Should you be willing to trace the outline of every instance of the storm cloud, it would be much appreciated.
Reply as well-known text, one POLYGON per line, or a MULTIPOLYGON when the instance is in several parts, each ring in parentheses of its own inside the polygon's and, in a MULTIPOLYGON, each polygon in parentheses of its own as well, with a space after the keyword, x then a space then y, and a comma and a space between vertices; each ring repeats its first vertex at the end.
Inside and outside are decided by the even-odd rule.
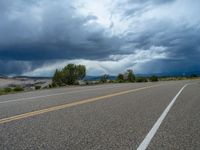
POLYGON ((94 75, 106 73, 112 74, 116 74, 130 68, 137 73, 179 73, 200 71, 200 19, 198 15, 200 7, 200 2, 197 0, 192 1, 186 0, 104 0, 100 1, 86 0, 77 0, 73 1, 67 0, 59 0, 55 1, 45 0, 0 0, 0 66, 1 64, 0 74, 13 75, 50 76, 56 68, 60 68, 69 63, 81 63, 87 65, 89 75, 94 75))

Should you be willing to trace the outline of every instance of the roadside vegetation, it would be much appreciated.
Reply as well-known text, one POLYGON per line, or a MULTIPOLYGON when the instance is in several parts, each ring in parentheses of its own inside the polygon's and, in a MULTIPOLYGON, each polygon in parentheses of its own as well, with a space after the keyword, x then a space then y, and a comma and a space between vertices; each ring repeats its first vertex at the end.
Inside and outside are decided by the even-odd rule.
POLYGON ((178 77, 169 76, 159 77, 159 80, 162 81, 167 81, 180 80, 186 80, 199 79, 199 76, 198 76, 194 74, 193 74, 189 76, 176 76, 178 77))
POLYGON ((145 77, 136 77, 136 80, 134 81, 139 82, 148 82, 148 79, 145 77))
POLYGON ((54 75, 52 79, 52 84, 48 86, 51 87, 49 88, 62 86, 69 85, 77 85, 79 80, 83 80, 83 79, 86 75, 86 67, 83 65, 68 64, 67 66, 60 70, 57 69, 54 74, 54 75))
POLYGON ((37 90, 41 89, 41 86, 40 85, 36 85, 35 88, 35 90, 37 90))
POLYGON ((13 93, 21 92, 24 91, 24 88, 20 86, 17 86, 13 88, 8 87, 4 88, 1 88, 0 91, 0 95, 8 94, 13 93))
POLYGON ((119 73, 115 78, 112 78, 107 74, 102 75, 99 79, 99 80, 92 81, 88 81, 84 80, 84 78, 86 75, 86 67, 83 65, 68 64, 68 65, 60 70, 57 69, 54 74, 52 79, 52 83, 49 86, 49 88, 58 87, 69 85, 77 85, 82 83, 86 85, 94 84, 113 83, 124 83, 143 82, 154 82, 159 81, 158 77, 157 76, 147 77, 138 77, 134 74, 133 70, 129 69, 123 73, 119 73))
POLYGON ((157 76, 154 75, 150 77, 149 80, 149 81, 153 82, 157 82, 159 80, 157 76))
POLYGON ((116 82, 120 83, 127 82, 135 82, 136 81, 136 77, 133 71, 134 70, 129 70, 131 69, 128 70, 124 73, 122 73, 118 74, 117 79, 116 77, 116 82))
POLYGON ((52 82, 48 85, 46 86, 42 86, 39 84, 34 85, 33 89, 30 89, 24 88, 18 85, 14 87, 12 87, 0 88, 0 95, 12 93, 18 93, 16 92, 35 90, 46 89, 71 85, 91 85, 95 84, 114 83, 130 83, 139 82, 137 83, 144 82, 154 82, 163 81, 178 80, 195 79, 199 78, 197 75, 193 74, 190 76, 184 77, 186 76, 180 77, 159 77, 155 75, 149 77, 141 76, 136 76, 133 70, 129 69, 122 73, 120 73, 116 76, 110 76, 109 74, 105 74, 95 79, 89 79, 85 78, 86 76, 86 67, 83 65, 68 64, 68 65, 61 69, 56 69, 54 74, 52 78, 52 82))
POLYGON ((177 80, 190 79, 194 79, 198 77, 197 75, 192 75, 189 77, 159 77, 155 75, 148 77, 136 76, 133 71, 134 70, 129 69, 123 73, 119 73, 116 77, 111 76, 108 74, 104 74, 97 80, 92 81, 84 80, 84 79, 86 75, 86 67, 83 65, 68 64, 67 66, 60 70, 56 70, 52 79, 52 84, 49 85, 50 88, 55 87, 57 87, 69 85, 77 85, 82 83, 84 85, 98 84, 111 83, 125 83, 144 82, 156 82, 160 81, 177 80))
POLYGON ((107 83, 109 80, 109 75, 107 74, 103 74, 105 75, 102 75, 100 79, 100 83, 107 83))

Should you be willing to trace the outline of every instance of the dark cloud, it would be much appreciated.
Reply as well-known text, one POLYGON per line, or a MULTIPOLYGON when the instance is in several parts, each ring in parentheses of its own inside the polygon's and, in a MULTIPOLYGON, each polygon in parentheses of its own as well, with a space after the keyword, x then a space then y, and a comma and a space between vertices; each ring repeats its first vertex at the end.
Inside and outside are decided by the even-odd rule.
MULTIPOLYGON (((1 36, 0 39, 0 59, 23 60, 38 60, 61 59, 71 59, 75 58, 80 57, 91 59, 103 58, 115 52, 119 47, 119 38, 115 37, 106 37, 104 29, 96 24, 90 26, 86 24, 90 21, 97 19, 95 16, 91 16, 81 17, 75 14, 74 10, 72 9, 68 3, 68 7, 64 6, 60 1, 56 2, 52 2, 51 4, 45 3, 40 4, 36 1, 34 4, 25 2, 23 5, 30 7, 29 5, 33 5, 36 8, 32 8, 34 12, 24 9, 26 10, 19 10, 18 11, 19 7, 13 8, 16 10, 9 10, 8 13, 4 13, 2 23, 0 27, 1 36), (9 19, 9 15, 14 15, 15 19, 9 19), (47 4, 47 6, 43 5, 47 4)), ((9 7, 8 1, 3 7, 9 7)))
POLYGON ((200 71, 200 64, 199 62, 195 60, 185 59, 157 59, 159 60, 154 60, 150 63, 146 63, 141 65, 141 67, 145 68, 144 74, 145 73, 150 73, 154 74, 155 73, 163 75, 189 75, 198 73, 199 75, 200 71))
POLYGON ((17 63, 12 61, 8 62, 4 61, 0 61, 1 70, 0 71, 0 75, 11 75, 12 73, 15 74, 21 74, 23 70, 28 70, 28 68, 26 67, 24 67, 24 62, 20 63, 17 63))
POLYGON ((42 65, 43 63, 44 62, 37 61, 33 62, 29 61, 15 61, 11 60, 13 61, 0 60, 0 67, 1 65, 0 75, 20 75, 28 71, 30 71, 36 69, 37 67, 42 65))

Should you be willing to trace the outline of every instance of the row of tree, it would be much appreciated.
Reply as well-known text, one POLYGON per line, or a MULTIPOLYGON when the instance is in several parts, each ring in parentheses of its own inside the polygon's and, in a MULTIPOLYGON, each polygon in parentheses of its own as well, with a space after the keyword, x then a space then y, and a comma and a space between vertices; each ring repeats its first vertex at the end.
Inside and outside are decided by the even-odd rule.
MULTIPOLYGON (((133 71, 134 70, 130 70, 130 69, 128 70, 124 73, 117 74, 119 75, 117 76, 115 82, 121 83, 126 82, 147 82, 149 81, 154 82, 158 81, 158 77, 157 76, 153 76, 146 78, 148 77, 136 77, 136 76, 133 71)), ((109 76, 110 75, 106 74, 102 76, 101 77, 100 82, 104 83, 108 82, 109 78, 109 76)))
MULTIPOLYGON (((86 75, 86 67, 83 65, 68 64, 67 66, 60 70, 56 70, 52 79, 52 85, 50 85, 54 87, 57 86, 71 85, 78 84, 79 79, 80 80, 83 80, 86 75)), ((151 78, 140 77, 136 77, 133 71, 133 70, 128 69, 125 73, 121 73, 116 77, 115 82, 121 83, 124 82, 141 82, 154 81, 158 81, 158 77, 154 76, 150 77, 151 78)), ((109 79, 109 75, 105 74, 106 75, 101 76, 100 81, 102 83, 104 83, 109 82, 107 81, 111 79, 109 79)))

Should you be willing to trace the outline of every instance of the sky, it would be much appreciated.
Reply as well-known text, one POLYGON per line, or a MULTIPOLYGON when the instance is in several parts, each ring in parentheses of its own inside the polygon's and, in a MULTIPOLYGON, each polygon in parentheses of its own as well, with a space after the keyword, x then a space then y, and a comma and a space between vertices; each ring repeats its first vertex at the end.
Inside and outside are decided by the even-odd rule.
POLYGON ((0 0, 0 74, 12 76, 18 75, 37 76, 52 76, 56 68, 61 68, 70 63, 81 64, 85 65, 87 69, 87 74, 95 76, 105 74, 115 75, 128 69, 132 69, 136 74, 180 74, 180 75, 191 72, 200 72, 200 0, 100 0, 40 0, 0 0))

